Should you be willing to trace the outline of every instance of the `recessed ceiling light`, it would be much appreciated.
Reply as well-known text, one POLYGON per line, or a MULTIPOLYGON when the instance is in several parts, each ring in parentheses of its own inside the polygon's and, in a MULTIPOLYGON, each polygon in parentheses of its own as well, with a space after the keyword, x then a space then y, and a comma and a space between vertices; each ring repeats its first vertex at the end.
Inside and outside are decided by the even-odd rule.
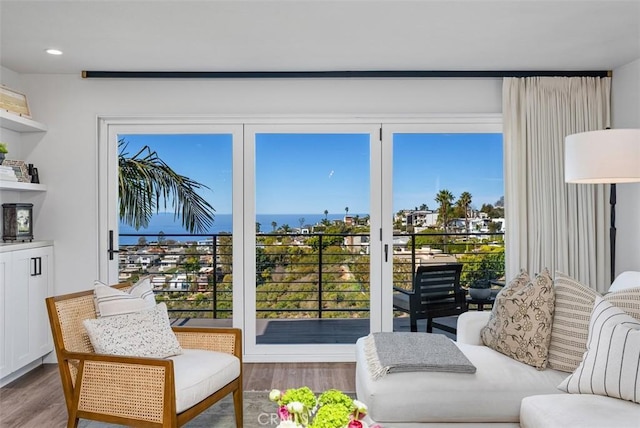
POLYGON ((46 49, 45 52, 52 55, 62 55, 63 53, 63 52, 57 49, 49 48, 50 49, 46 49))

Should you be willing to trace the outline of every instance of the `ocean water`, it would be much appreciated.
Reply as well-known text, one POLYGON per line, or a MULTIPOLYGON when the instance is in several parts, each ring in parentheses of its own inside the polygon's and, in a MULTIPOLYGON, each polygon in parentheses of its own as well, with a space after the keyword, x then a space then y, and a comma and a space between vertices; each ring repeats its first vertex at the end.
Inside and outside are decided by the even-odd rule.
MULTIPOLYGON (((181 225, 181 219, 174 219, 173 213, 160 213, 152 217, 148 228, 137 230, 121 223, 119 227, 119 231, 120 235, 119 240, 119 245, 131 245, 137 243, 139 235, 156 235, 162 231, 169 238, 179 241, 194 240, 189 236, 169 236, 172 235, 190 235, 181 225), (121 236, 124 234, 133 234, 137 236, 121 236)), ((318 224, 326 217, 322 214, 256 214, 256 221, 260 223, 260 228, 261 232, 268 233, 273 231, 272 222, 277 222, 276 229, 287 223, 293 229, 300 228, 300 219, 304 218, 303 226, 318 224)), ((208 234, 216 234, 225 232, 232 233, 232 214, 215 214, 214 221, 212 227, 208 230, 208 234)), ((342 220, 344 217, 344 212, 340 214, 328 214, 326 218, 330 220, 342 220)), ((154 237, 148 236, 145 238, 150 242, 155 240, 154 237)), ((361 218, 366 214, 359 214, 361 218)))

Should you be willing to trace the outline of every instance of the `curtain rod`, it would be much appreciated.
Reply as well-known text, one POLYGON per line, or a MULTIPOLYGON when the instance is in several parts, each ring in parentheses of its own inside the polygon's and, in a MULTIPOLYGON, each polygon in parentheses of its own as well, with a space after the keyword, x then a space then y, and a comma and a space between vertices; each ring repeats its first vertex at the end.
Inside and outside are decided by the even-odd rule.
POLYGON ((376 70, 366 70, 362 71, 214 71, 82 71, 82 78, 163 78, 167 79, 178 78, 225 79, 268 78, 490 78, 551 76, 560 77, 611 77, 611 71, 545 71, 457 71, 453 70, 437 71, 421 70, 417 71, 405 70, 394 71, 376 70))

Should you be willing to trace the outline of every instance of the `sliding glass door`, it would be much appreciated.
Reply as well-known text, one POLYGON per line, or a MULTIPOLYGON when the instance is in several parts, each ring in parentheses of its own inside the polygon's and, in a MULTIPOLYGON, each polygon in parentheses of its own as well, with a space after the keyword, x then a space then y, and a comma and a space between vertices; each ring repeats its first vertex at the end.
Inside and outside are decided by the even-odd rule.
MULTIPOLYGON (((462 123, 384 126, 385 166, 388 172, 388 203, 383 204, 384 219, 393 223, 382 230, 393 230, 392 235, 384 238, 392 240, 392 254, 384 282, 397 288, 412 291, 414 275, 418 267, 459 263, 463 265, 461 285, 467 288, 475 279, 499 280, 504 274, 504 198, 502 136, 499 123, 462 123)), ((384 293, 386 307, 384 325, 387 330, 410 331, 410 315, 396 307, 391 311, 391 293, 384 293)), ((445 317, 434 321, 441 325, 433 331, 456 337, 452 333, 457 321, 455 317, 445 317)), ((422 319, 417 322, 418 331, 426 331, 426 320, 422 319)), ((401 306, 404 293, 395 291, 397 302, 401 306)))
POLYGON ((371 278, 377 278, 379 238, 371 232, 379 229, 379 171, 379 125, 257 125, 245 127, 245 255, 246 259, 245 304, 245 322, 248 353, 281 359, 285 356, 305 355, 325 360, 332 355, 341 359, 348 354, 357 339, 380 327, 379 311, 371 309, 379 304, 379 284, 371 278))

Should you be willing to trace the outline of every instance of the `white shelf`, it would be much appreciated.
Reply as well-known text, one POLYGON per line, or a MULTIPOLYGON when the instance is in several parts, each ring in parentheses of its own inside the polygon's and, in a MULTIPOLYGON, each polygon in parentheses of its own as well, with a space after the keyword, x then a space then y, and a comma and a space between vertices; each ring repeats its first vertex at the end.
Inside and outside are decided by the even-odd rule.
POLYGON ((47 190, 47 186, 43 184, 39 184, 19 182, 5 181, 0 181, 0 190, 9 190, 27 192, 43 192, 47 190))
POLYGON ((0 127, 19 132, 46 132, 48 128, 46 125, 28 118, 15 114, 3 109, 0 109, 0 127))

